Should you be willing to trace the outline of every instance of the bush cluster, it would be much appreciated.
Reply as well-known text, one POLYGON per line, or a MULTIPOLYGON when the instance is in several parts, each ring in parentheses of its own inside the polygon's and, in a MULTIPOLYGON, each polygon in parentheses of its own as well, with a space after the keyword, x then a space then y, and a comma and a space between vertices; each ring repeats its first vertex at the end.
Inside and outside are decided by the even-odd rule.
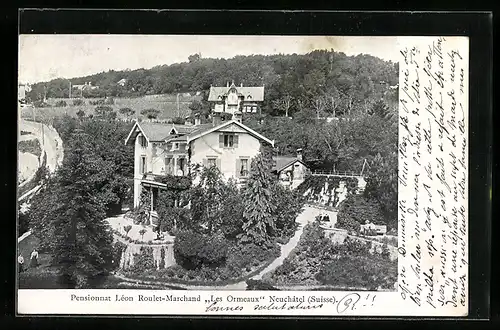
POLYGON ((203 266, 210 267, 217 267, 223 265, 225 262, 228 254, 229 242, 222 236, 208 236, 188 230, 178 232, 174 242, 174 255, 178 264, 187 269, 198 269, 203 266))
POLYGON ((155 269, 155 267, 152 247, 146 246, 141 246, 140 251, 140 253, 135 255, 134 258, 134 264, 132 267, 132 271, 136 273, 143 272, 141 271, 155 269))
POLYGON ((34 140, 29 140, 19 141, 18 146, 18 148, 19 152, 28 153, 30 153, 40 158, 42 151, 39 140, 37 139, 32 139, 34 140))
MULTIPOLYGON (((189 268, 184 265, 179 263, 178 254, 175 256, 178 264, 164 269, 160 264, 160 270, 144 269, 135 268, 130 271, 134 276, 143 277, 149 277, 158 280, 164 280, 170 282, 198 284, 227 284, 239 281, 246 277, 259 271, 279 255, 280 249, 278 245, 270 243, 261 246, 253 244, 241 245, 232 244, 227 240, 229 246, 226 255, 225 262, 217 267, 206 263, 199 263, 197 268, 189 268)), ((195 243, 199 246, 196 253, 193 248, 189 252, 191 257, 198 260, 201 258, 205 259, 209 254, 211 259, 216 259, 220 260, 220 253, 215 250, 221 249, 217 242, 212 249, 205 249, 197 242, 201 239, 197 238, 195 243), (192 257, 195 253, 197 257, 192 257)), ((162 259, 164 256, 164 251, 162 251, 162 259)))
POLYGON ((121 260, 121 258, 122 252, 126 249, 127 245, 123 243, 118 241, 114 243, 113 248, 113 268, 115 269, 119 267, 121 260))
POLYGON ((350 195, 342 204, 339 209, 336 226, 338 228, 346 229, 350 231, 359 232, 360 228, 360 225, 369 222, 376 224, 383 224, 384 218, 383 214, 378 202, 368 199, 361 195, 350 195))
POLYGON ((380 250, 371 251, 371 243, 347 237, 342 244, 337 244, 325 237, 324 230, 320 227, 319 222, 313 222, 306 226, 298 245, 277 269, 269 277, 272 283, 284 285, 296 284, 307 285, 332 285, 345 288, 351 287, 372 289, 385 288, 392 288, 397 279, 397 260, 390 261, 389 250, 385 244, 380 250))

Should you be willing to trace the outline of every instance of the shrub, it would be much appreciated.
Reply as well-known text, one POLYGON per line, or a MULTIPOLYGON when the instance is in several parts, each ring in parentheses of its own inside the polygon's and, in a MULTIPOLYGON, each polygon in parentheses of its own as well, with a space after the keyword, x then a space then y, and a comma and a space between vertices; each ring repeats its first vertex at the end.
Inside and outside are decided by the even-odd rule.
POLYGON ((132 229, 132 226, 130 225, 126 225, 124 226, 123 227, 123 228, 127 236, 128 236, 128 232, 132 229))
POLYGON ((55 105, 57 107, 65 107, 67 106, 67 102, 63 100, 60 100, 56 102, 55 105))
POLYGON ((140 114, 148 118, 149 119, 156 119, 158 116, 160 112, 159 110, 150 108, 151 109, 143 109, 140 114))
POLYGON ((104 106, 100 105, 96 107, 94 111, 96 116, 100 118, 111 119, 115 119, 116 117, 116 112, 114 112, 113 108, 109 106, 104 106))
POLYGON ((160 269, 164 269, 165 265, 165 248, 163 247, 161 247, 161 258, 159 267, 160 269))
POLYGON ((90 100, 89 103, 91 105, 103 105, 104 103, 104 99, 100 99, 93 101, 94 100, 90 100))
POLYGON ((134 113, 135 115, 135 111, 133 109, 126 107, 122 108, 120 108, 119 111, 122 115, 129 116, 133 115, 134 113))
POLYGON ((392 288, 397 279, 397 264, 379 255, 367 256, 357 256, 348 255, 341 256, 337 259, 325 264, 316 276, 317 280, 322 284, 340 286, 346 287, 367 288, 371 290, 375 290, 380 287, 385 288, 392 288))
POLYGON ((28 153, 29 153, 33 154, 40 158, 42 151, 42 150, 38 139, 34 139, 32 140, 28 140, 20 141, 18 144, 18 148, 19 152, 28 153))
POLYGON ((377 201, 367 199, 366 197, 358 195, 351 195, 341 204, 338 214, 336 227, 359 232, 360 228, 360 225, 370 222, 377 224, 384 224, 381 222, 384 218, 380 207, 377 201))
POLYGON ((141 273, 145 270, 148 270, 155 269, 155 267, 153 255, 153 251, 152 247, 146 246, 142 246, 140 249, 140 253, 135 255, 134 256, 134 264, 131 270, 136 273, 141 273))
POLYGON ((114 243, 113 250, 113 268, 115 268, 115 269, 119 267, 121 261, 121 257, 122 253, 126 248, 126 244, 118 241, 114 243))
POLYGON ((73 101, 73 106, 81 106, 85 104, 84 100, 80 99, 76 99, 74 100, 73 101))
POLYGON ((159 205, 158 208, 159 224, 161 232, 167 232, 173 235, 174 229, 174 224, 177 224, 178 229, 187 229, 186 223, 188 225, 190 217, 190 212, 188 209, 180 208, 168 207, 164 205, 159 205))
POLYGON ((174 255, 178 264, 187 269, 196 269, 203 266, 212 267, 220 266, 225 263, 228 254, 229 242, 224 238, 220 236, 215 236, 209 237, 196 232, 185 230, 187 231, 180 231, 175 238, 174 245, 174 255))
POLYGON ((304 204, 304 198, 295 191, 291 191, 282 187, 281 185, 276 185, 273 192, 275 200, 276 209, 275 210, 276 218, 275 222, 276 226, 276 235, 280 237, 286 241, 289 238, 294 235, 297 228, 296 218, 301 211, 304 204))
POLYGON ((109 97, 104 100, 104 104, 109 105, 114 105, 115 101, 114 103, 114 98, 110 97, 109 97))
POLYGON ((85 111, 81 109, 75 114, 79 117, 77 118, 81 118, 80 119, 84 117, 85 117, 85 111))
POLYGON ((39 100, 34 102, 33 103, 34 107, 39 108, 51 107, 49 106, 51 105, 41 100, 39 100))
POLYGON ((174 124, 183 125, 185 122, 185 118, 181 117, 176 117, 172 119, 172 123, 174 124))
POLYGON ((248 267, 252 267, 256 264, 260 264, 266 261, 276 258, 280 255, 280 247, 274 242, 270 242, 262 245, 258 245, 254 243, 239 243, 231 248, 227 262, 228 266, 231 266, 235 268, 244 270, 248 267))

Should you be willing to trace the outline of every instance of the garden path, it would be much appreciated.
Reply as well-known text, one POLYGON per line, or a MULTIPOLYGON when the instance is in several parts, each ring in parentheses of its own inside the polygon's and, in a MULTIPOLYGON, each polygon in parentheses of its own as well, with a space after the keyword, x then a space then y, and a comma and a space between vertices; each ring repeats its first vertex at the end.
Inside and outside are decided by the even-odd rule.
MULTIPOLYGON (((293 237, 289 241, 289 242, 281 246, 281 253, 279 257, 275 259, 272 263, 256 275, 250 279, 258 280, 261 279, 266 274, 273 271, 278 267, 283 264, 283 262, 286 258, 297 245, 301 236, 305 225, 315 219, 320 214, 325 213, 324 210, 309 206, 305 206, 302 212, 297 217, 296 221, 299 225, 293 237)), ((237 283, 224 286, 216 287, 217 289, 230 290, 246 290, 246 280, 237 283)), ((204 287, 198 286, 185 286, 186 289, 193 290, 207 290, 214 289, 214 286, 208 286, 204 287)))

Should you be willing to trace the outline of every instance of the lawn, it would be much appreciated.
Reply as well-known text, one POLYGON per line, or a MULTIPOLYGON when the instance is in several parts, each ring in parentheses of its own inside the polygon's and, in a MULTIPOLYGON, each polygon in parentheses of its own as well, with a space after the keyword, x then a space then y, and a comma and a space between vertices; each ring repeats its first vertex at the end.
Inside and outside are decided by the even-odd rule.
MULTIPOLYGON (((124 119, 128 117, 119 113, 119 109, 126 107, 136 111, 135 115, 130 117, 145 119, 140 113, 142 110, 151 108, 161 110, 158 118, 163 120, 180 116, 187 116, 190 112, 189 106, 193 100, 200 98, 196 96, 179 96, 179 112, 177 108, 177 100, 175 94, 166 94, 164 95, 153 95, 134 98, 114 98, 114 105, 110 105, 117 113, 117 118, 124 119)), ((64 100, 69 105, 65 107, 58 107, 54 106, 43 108, 25 108, 21 109, 21 117, 26 118, 33 118, 33 110, 35 113, 35 117, 50 121, 52 119, 66 114, 76 118, 78 111, 83 110, 86 115, 94 114, 95 105, 88 104, 91 99, 84 99, 85 105, 74 106, 72 99, 48 99, 48 104, 54 105, 59 100, 64 100)))

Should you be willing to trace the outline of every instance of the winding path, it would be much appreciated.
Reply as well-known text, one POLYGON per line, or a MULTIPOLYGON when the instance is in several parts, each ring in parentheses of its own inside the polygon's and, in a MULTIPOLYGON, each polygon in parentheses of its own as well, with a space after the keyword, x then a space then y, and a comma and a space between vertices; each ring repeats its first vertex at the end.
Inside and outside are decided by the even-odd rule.
MULTIPOLYGON (((281 246, 281 254, 271 264, 255 275, 250 278, 256 280, 262 279, 264 275, 273 271, 278 267, 283 264, 283 262, 297 245, 303 232, 304 226, 309 222, 313 221, 316 217, 318 215, 326 211, 309 206, 305 206, 303 210, 297 217, 296 221, 299 225, 293 237, 289 241, 289 242, 281 246)), ((235 290, 245 290, 247 286, 246 280, 237 283, 221 286, 205 286, 172 284, 172 286, 177 286, 189 290, 226 290, 230 291, 235 290)), ((137 283, 151 285, 159 285, 168 286, 170 283, 164 282, 143 281, 134 279, 129 279, 121 275, 117 276, 124 280, 137 283)))

